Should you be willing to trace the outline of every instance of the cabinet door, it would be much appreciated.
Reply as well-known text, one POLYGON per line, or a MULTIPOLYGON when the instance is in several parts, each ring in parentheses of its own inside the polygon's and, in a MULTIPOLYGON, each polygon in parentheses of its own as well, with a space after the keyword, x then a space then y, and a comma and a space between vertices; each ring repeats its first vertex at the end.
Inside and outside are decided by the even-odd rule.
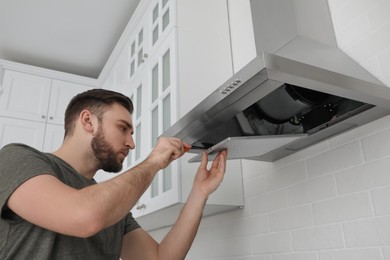
POLYGON ((61 145, 63 141, 64 137, 64 128, 62 125, 46 124, 45 138, 44 140, 43 151, 46 152, 52 152, 58 149, 61 145))
MULTIPOLYGON (((176 49, 176 31, 172 30, 170 36, 161 44, 159 48, 154 54, 149 61, 148 72, 150 79, 148 82, 149 85, 147 94, 148 96, 148 121, 151 131, 148 135, 150 148, 151 149, 155 146, 160 135, 176 121, 177 115, 177 96, 176 49)), ((155 177, 149 189, 145 195, 149 197, 144 210, 145 214, 149 213, 176 203, 179 198, 179 191, 178 168, 177 161, 174 161, 166 168, 160 171, 155 177)))
POLYGON ((4 76, 4 82, 3 87, 0 93, 0 115, 9 117, 32 120, 42 122, 46 122, 46 115, 48 107, 51 83, 51 79, 23 73, 6 70, 4 76))
POLYGON ((42 149, 45 131, 45 123, 31 121, 11 118, 4 117, 0 117, 0 148, 7 144, 12 143, 22 143, 28 145, 42 151, 42 149))
POLYGON ((48 118, 47 122, 52 124, 56 124, 63 125, 64 123, 64 114, 67 106, 69 102, 75 95, 85 91, 92 88, 89 86, 64 81, 54 80, 53 79, 48 112, 48 118))

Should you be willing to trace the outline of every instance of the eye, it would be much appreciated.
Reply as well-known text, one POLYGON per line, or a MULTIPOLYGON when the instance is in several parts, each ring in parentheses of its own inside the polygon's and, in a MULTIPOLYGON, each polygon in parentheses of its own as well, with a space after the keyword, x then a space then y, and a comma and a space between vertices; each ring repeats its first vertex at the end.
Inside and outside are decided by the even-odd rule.
POLYGON ((129 129, 125 126, 121 126, 120 128, 122 132, 127 132, 127 129, 129 129))

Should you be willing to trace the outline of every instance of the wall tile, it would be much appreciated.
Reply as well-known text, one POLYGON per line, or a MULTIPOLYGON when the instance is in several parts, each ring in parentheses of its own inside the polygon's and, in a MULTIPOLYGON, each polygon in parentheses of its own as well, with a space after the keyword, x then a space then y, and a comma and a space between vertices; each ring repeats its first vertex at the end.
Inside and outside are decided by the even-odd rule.
POLYGON ((355 0, 349 2, 332 14, 333 23, 336 28, 341 28, 347 25, 348 25, 356 19, 365 14, 366 14, 367 10, 368 10, 373 7, 380 2, 382 1, 380 0, 355 0))
POLYGON ((379 217, 377 218, 372 218, 363 220, 344 223, 343 225, 345 236, 346 243, 347 247, 377 246, 390 245, 390 217, 379 217))
POLYGON ((373 215, 371 201, 368 191, 363 193, 353 194, 351 195, 339 197, 316 203, 313 204, 314 220, 315 224, 322 224, 331 223, 349 220, 372 216, 373 215))
POLYGON ((382 249, 384 256, 384 260, 390 260, 390 247, 383 247, 382 249))
POLYGON ((319 178, 295 185, 287 189, 287 193, 288 203, 289 206, 299 205, 322 200, 330 198, 337 196, 336 185, 334 179, 332 175, 330 175, 323 177, 319 178))
POLYGON ((389 32, 390 30, 390 23, 387 23, 374 31, 368 36, 361 40, 356 42, 350 46, 344 51, 352 57, 359 63, 373 56, 386 49, 390 46, 390 36, 389 32))
POLYGON ((342 169, 348 168, 362 163, 363 160, 361 150, 360 143, 356 141, 331 150, 330 150, 318 155, 307 159, 307 169, 309 177, 313 178, 342 169))
POLYGON ((332 14, 337 12, 347 4, 348 4, 354 0, 328 0, 328 4, 332 14))
POLYGON ((273 260, 318 260, 317 256, 315 253, 309 252, 307 253, 294 253, 286 254, 274 255, 273 260))
POLYGON ((269 231, 269 219, 268 215, 259 215, 255 216, 228 222, 223 223, 221 227, 217 237, 230 237, 235 238, 233 237, 247 236, 265 233, 269 231))
POLYGON ((390 158, 385 158, 380 160, 375 161, 349 169, 340 172, 335 174, 337 186, 339 193, 342 194, 365 190, 383 186, 390 185, 390 176, 389 172, 390 166, 390 158))
POLYGON ((298 251, 319 250, 331 249, 335 249, 344 247, 344 244, 342 230, 340 225, 326 225, 328 226, 312 227, 294 231, 292 233, 293 248, 298 251))
POLYGON ((253 160, 242 160, 242 166, 244 175, 245 175, 247 180, 254 178, 267 174, 276 168, 275 164, 270 162, 265 162, 253 160))
POLYGON ((382 1, 376 5, 371 9, 368 11, 368 15, 370 20, 370 23, 373 29, 376 29, 386 23, 390 22, 390 16, 389 18, 390 8, 390 2, 388 1, 382 1))
POLYGON ((264 176, 260 176, 256 178, 248 179, 244 178, 244 183, 245 197, 248 198, 252 197, 256 195, 262 194, 266 192, 266 177, 264 176))
POLYGON ((295 207, 286 209, 276 212, 270 214, 270 227, 271 231, 278 231, 289 230, 302 227, 309 226, 313 225, 313 219, 312 208, 310 204, 305 206, 295 207))
POLYGON ((364 156, 366 161, 371 161, 376 159, 385 157, 390 156, 390 129, 388 129, 367 137, 362 138, 362 145, 364 156))
POLYGON ((287 204, 287 199, 286 194, 284 190, 279 191, 271 192, 270 192, 250 200, 250 210, 252 215, 278 210, 285 208, 286 208, 287 204))
POLYGON ((353 260, 382 260, 382 257, 380 248, 369 248, 367 249, 348 249, 329 251, 323 251, 319 253, 320 257, 320 260, 353 260))
POLYGON ((355 20, 350 24, 337 31, 336 32, 338 45, 341 47, 347 46, 357 41, 362 39, 368 35, 371 31, 371 28, 369 23, 368 16, 364 15, 355 20))
POLYGON ((217 241, 210 241, 206 243, 201 243, 194 245, 194 251, 196 251, 196 256, 201 259, 207 258, 218 257, 222 257, 226 256, 233 257, 249 255, 251 254, 251 243, 250 238, 242 238, 238 239, 221 239, 217 241))
POLYGON ((275 170, 275 171, 271 173, 266 176, 266 185, 267 191, 272 191, 278 189, 283 188, 290 185, 295 184, 303 180, 307 179, 306 169, 304 161, 300 161, 275 170))
POLYGON ((287 252, 291 251, 291 242, 290 233, 288 232, 284 232, 280 233, 277 233, 267 234, 259 236, 252 237, 253 249, 254 254, 265 254, 276 253, 287 252))
MULTIPOLYGON (((264 255, 266 256, 252 256, 242 257, 234 258, 234 260, 272 260, 272 256, 268 255, 264 255)), ((221 260, 223 259, 218 259, 221 260)))
POLYGON ((389 201, 390 195, 390 186, 387 187, 378 189, 372 191, 372 198, 374 206, 375 214, 378 215, 385 215, 390 214, 390 205, 389 201))

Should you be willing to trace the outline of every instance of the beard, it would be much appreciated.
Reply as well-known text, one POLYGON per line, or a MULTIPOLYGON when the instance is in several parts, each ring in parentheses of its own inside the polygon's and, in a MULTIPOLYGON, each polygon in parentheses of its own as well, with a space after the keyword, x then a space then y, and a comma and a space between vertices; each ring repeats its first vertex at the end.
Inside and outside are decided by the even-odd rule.
POLYGON ((107 142, 105 138, 101 127, 100 126, 97 134, 91 141, 91 146, 95 156, 98 162, 98 167, 103 170, 107 172, 111 172, 115 173, 119 172, 122 168, 122 162, 118 162, 115 151, 114 150, 111 145, 107 142))

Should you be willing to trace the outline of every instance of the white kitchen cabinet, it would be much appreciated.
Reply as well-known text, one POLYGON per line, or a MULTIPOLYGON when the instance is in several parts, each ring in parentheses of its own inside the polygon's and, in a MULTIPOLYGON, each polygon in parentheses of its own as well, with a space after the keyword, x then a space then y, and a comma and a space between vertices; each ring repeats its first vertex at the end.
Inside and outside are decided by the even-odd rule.
POLYGON ((65 110, 71 98, 75 95, 86 90, 91 89, 91 87, 84 85, 29 74, 15 71, 5 70, 4 83, 1 89, 0 100, 0 114, 1 120, 0 124, 2 128, 0 139, 0 147, 11 142, 18 142, 27 144, 46 152, 50 152, 56 150, 62 144, 64 133, 63 127, 65 110))
POLYGON ((4 117, 0 117, 0 148, 10 143, 22 143, 30 146, 42 151, 46 152, 50 152, 54 151, 59 148, 62 143, 64 135, 64 130, 62 125, 46 124, 45 123, 32 121, 14 118, 4 117))
POLYGON ((39 122, 29 121, 20 119, 4 117, 0 117, 0 148, 10 143, 23 143, 42 151, 42 145, 44 141, 45 135, 45 123, 39 122))
POLYGON ((0 101, 0 116, 4 116, 29 120, 40 122, 46 122, 50 95, 51 83, 51 79, 34 75, 12 71, 5 70, 3 86, 1 90, 0 101))
POLYGON ((1 90, 0 101, 0 116, 16 118, 62 125, 64 122, 64 113, 70 99, 76 94, 91 88, 91 87, 79 84, 57 80, 53 80, 49 78, 13 71, 5 70, 4 83, 1 90))

